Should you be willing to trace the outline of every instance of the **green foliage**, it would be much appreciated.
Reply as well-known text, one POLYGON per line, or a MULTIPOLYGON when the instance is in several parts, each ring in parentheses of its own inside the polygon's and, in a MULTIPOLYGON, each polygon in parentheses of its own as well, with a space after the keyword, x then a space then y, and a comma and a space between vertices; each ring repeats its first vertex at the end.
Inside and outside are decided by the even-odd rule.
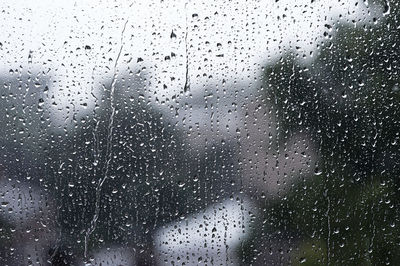
POLYGON ((276 64, 267 67, 264 74, 266 97, 277 106, 276 112, 284 131, 283 137, 299 131, 308 134, 318 146, 320 175, 310 176, 291 188, 290 192, 277 201, 263 203, 264 217, 255 227, 262 226, 262 234, 259 230, 246 242, 242 257, 247 262, 255 262, 257 255, 252 249, 257 245, 259 250, 268 247, 268 240, 277 232, 286 232, 279 238, 286 239, 290 255, 288 259, 294 264, 313 265, 329 264, 334 265, 373 265, 394 264, 399 260, 400 248, 398 244, 400 239, 399 222, 400 185, 399 174, 400 151, 399 147, 400 135, 400 93, 399 89, 400 51, 400 41, 398 2, 391 2, 391 13, 376 25, 357 28, 338 25, 333 27, 333 32, 321 46, 314 62, 309 65, 301 65, 293 56, 284 57, 276 64))

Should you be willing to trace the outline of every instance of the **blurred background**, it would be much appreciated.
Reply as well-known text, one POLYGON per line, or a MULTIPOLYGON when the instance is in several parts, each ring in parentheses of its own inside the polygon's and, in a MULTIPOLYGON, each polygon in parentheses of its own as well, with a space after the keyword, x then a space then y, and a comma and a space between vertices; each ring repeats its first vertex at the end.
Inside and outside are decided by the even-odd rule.
POLYGON ((400 91, 399 87, 400 49, 400 1, 317 0, 235 1, 28 1, 19 0, 1 3, 0 72, 0 258, 1 265, 395 265, 400 259, 400 148, 400 91))

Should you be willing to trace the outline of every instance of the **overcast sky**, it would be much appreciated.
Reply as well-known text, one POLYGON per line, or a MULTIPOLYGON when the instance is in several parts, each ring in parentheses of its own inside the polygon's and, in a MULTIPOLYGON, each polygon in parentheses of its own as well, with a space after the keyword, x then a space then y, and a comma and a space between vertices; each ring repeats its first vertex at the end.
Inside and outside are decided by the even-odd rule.
POLYGON ((10 69, 19 70, 12 75, 31 72, 32 76, 41 75, 50 77, 52 91, 58 104, 56 110, 52 110, 55 118, 65 117, 65 108, 73 104, 79 113, 89 112, 95 102, 91 92, 116 74, 117 78, 122 75, 134 74, 142 68, 148 79, 143 90, 153 100, 157 97, 159 103, 181 94, 185 83, 187 62, 191 94, 203 93, 205 87, 221 84, 225 80, 227 84, 244 83, 252 90, 261 74, 262 66, 276 61, 280 56, 289 52, 295 52, 303 63, 311 62, 318 52, 317 47, 324 39, 324 31, 334 35, 335 28, 328 25, 345 23, 358 24, 369 23, 380 11, 376 8, 367 7, 363 1, 350 0, 346 1, 327 0, 321 1, 300 0, 262 1, 146 1, 131 2, 125 1, 56 1, 52 0, 32 1, 3 1, 0 22, 2 33, 0 56, 2 63, 0 71, 11 78, 10 69))

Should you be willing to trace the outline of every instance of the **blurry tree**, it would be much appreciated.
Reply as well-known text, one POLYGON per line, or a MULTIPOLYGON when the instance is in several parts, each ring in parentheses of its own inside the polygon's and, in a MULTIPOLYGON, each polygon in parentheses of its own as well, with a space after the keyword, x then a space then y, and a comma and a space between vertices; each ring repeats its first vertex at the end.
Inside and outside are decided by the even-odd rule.
POLYGON ((181 219, 188 214, 202 209, 212 202, 222 200, 231 190, 230 179, 226 178, 233 169, 225 166, 231 165, 228 145, 224 148, 211 150, 208 154, 192 157, 188 149, 184 132, 173 124, 151 105, 144 91, 147 76, 143 72, 141 75, 123 76, 117 80, 104 82, 100 97, 96 99, 94 113, 73 121, 74 126, 63 133, 50 133, 47 150, 49 158, 48 167, 48 184, 57 201, 59 226, 62 230, 61 241, 65 253, 83 254, 85 236, 89 241, 88 246, 90 251, 113 245, 123 245, 131 247, 138 260, 148 264, 152 262, 153 236, 155 229, 164 224, 181 219))
POLYGON ((281 138, 300 131, 310 135, 318 147, 320 161, 312 176, 293 186, 289 192, 278 200, 263 202, 265 214, 257 226, 263 226, 263 235, 258 232, 247 244, 247 252, 243 253, 244 261, 263 264, 268 261, 269 253, 290 252, 289 260, 294 264, 316 265, 325 264, 341 265, 345 264, 370 265, 393 264, 399 260, 399 225, 400 182, 398 178, 400 157, 400 92, 399 88, 400 52, 399 0, 383 3, 384 17, 375 19, 378 24, 350 27, 339 24, 326 25, 325 39, 318 47, 315 60, 310 64, 302 64, 294 54, 281 58, 277 64, 266 67, 264 88, 266 97, 276 106, 276 114, 282 126, 281 138), (274 238, 288 240, 279 252, 271 243, 274 238), (277 235, 273 232, 286 232, 277 235))

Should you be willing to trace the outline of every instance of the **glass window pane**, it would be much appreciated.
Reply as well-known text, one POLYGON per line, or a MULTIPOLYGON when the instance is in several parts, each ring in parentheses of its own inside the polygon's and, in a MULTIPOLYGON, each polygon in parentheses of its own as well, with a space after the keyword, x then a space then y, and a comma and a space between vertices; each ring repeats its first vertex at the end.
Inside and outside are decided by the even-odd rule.
POLYGON ((399 88, 400 46, 399 1, 324 0, 228 1, 33 1, 19 0, 1 4, 0 80, 0 265, 345 265, 391 265, 399 261, 400 152, 400 92, 399 88))

